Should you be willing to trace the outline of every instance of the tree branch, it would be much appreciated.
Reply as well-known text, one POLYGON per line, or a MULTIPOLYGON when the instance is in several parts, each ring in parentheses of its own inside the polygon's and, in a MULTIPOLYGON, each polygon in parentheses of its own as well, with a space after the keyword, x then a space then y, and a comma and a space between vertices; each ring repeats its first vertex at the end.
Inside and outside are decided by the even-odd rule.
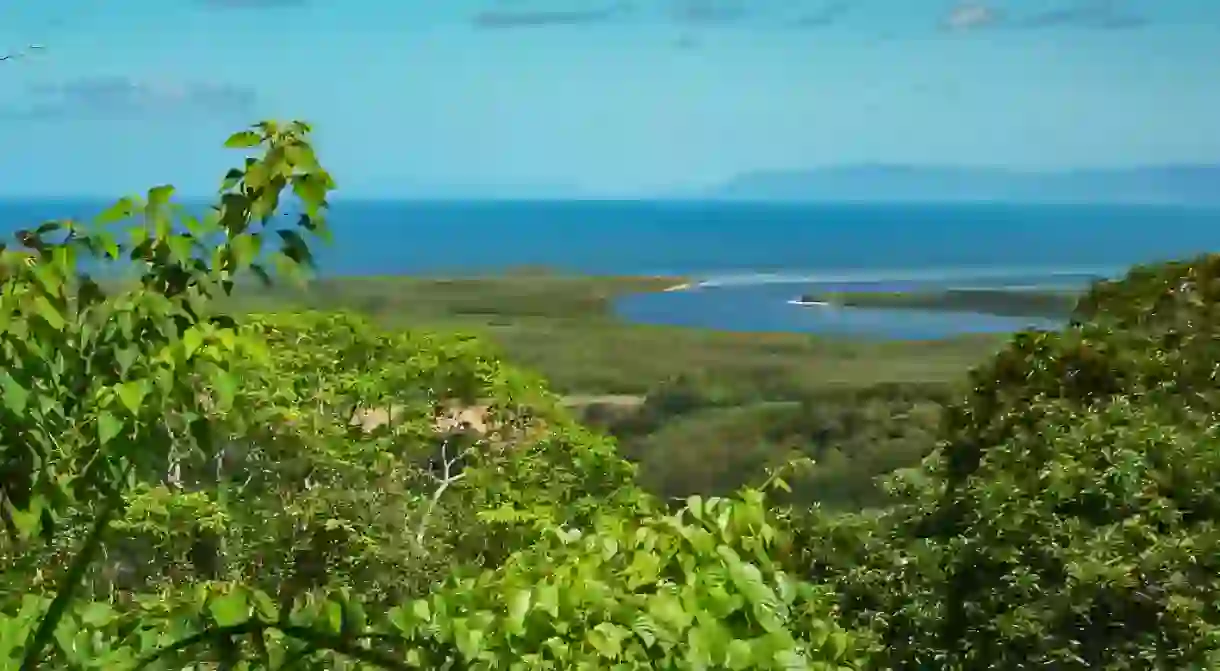
POLYGON ((427 527, 442 495, 453 484, 459 481, 465 476, 465 472, 452 474, 452 467, 460 460, 460 455, 449 458, 448 453, 449 440, 445 439, 441 445, 442 476, 438 477, 430 472, 430 476, 438 483, 438 487, 433 493, 418 527, 416 537, 417 545, 422 546, 427 527))

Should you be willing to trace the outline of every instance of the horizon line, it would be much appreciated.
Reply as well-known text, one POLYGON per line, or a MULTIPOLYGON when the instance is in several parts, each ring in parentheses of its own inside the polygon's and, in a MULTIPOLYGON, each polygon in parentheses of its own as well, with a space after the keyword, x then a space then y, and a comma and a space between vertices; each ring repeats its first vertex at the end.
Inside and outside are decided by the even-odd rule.
MULTIPOLYGON (((454 204, 507 203, 517 204, 562 203, 635 203, 775 205, 808 206, 818 205, 835 206, 943 206, 950 205, 975 206, 1084 207, 1127 207, 1213 209, 1220 207, 1220 201, 1181 200, 1177 199, 1149 200, 1099 199, 1095 198, 1038 200, 1027 198, 937 197, 880 197, 863 199, 786 196, 763 196, 710 193, 706 194, 663 194, 635 196, 581 195, 524 195, 518 196, 470 194, 458 196, 427 194, 402 196, 365 194, 346 196, 337 193, 329 199, 331 204, 375 203, 380 204, 454 204)), ((0 195, 0 204, 42 204, 55 203, 105 206, 123 197, 82 194, 72 195, 0 195)), ((171 202, 183 205, 208 205, 215 202, 216 194, 177 195, 171 202)))

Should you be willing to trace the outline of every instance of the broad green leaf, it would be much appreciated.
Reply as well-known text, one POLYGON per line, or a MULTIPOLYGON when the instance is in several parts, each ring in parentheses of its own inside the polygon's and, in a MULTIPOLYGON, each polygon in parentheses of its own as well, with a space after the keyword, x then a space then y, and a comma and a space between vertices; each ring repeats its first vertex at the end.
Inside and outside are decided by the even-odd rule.
POLYGON ((411 611, 420 622, 426 622, 430 621, 432 617, 430 608, 428 602, 422 599, 417 599, 411 603, 411 611))
POLYGON ((331 633, 338 634, 343 630, 344 620, 343 606, 338 602, 334 600, 328 600, 323 604, 324 617, 323 621, 327 626, 331 633))
POLYGON ((838 661, 842 659, 847 652, 849 643, 847 634, 844 631, 838 630, 831 633, 828 639, 828 652, 832 660, 838 661))
POLYGON ((264 592, 260 590, 252 590, 251 593, 257 613, 266 621, 273 622, 279 620, 279 608, 271 598, 264 592))
POLYGON ((34 307, 37 314, 53 328, 58 331, 62 331, 66 324, 64 317, 56 307, 52 306, 46 296, 40 295, 34 299, 34 307))
POLYGON ((132 198, 126 197, 115 202, 95 218, 96 223, 100 225, 105 225, 115 223, 130 218, 138 207, 132 198))
POLYGON ((147 381, 141 380, 124 382, 116 386, 115 390, 122 404, 134 415, 138 415, 144 400, 149 392, 149 386, 147 381))
POLYGON ((227 148, 238 149, 255 147, 262 143, 263 139, 261 135, 253 131, 248 130, 235 133, 228 138, 223 145, 227 148))
POLYGON ((114 610, 109 604, 102 602, 90 602, 78 609, 78 615, 83 623, 92 627, 99 627, 108 623, 114 619, 117 615, 114 610))
POLYGON ((232 626, 245 621, 249 618, 249 604, 243 590, 236 589, 228 593, 218 596, 211 600, 208 607, 210 612, 218 625, 223 626, 232 626))
POLYGON ((13 414, 18 415, 24 414, 27 404, 30 392, 17 382, 8 371, 0 371, 0 385, 3 396, 3 403, 13 414))
POLYGON ((182 341, 185 355, 188 359, 197 351, 202 344, 204 338, 200 328, 189 328, 183 335, 182 341))
POLYGON ((231 240, 230 244, 238 269, 243 268, 258 259, 261 244, 260 239, 249 233, 243 233, 236 236, 231 240))
POLYGON ((117 349, 114 353, 115 359, 118 364, 121 373, 126 373, 135 362, 140 353, 135 346, 127 346, 117 349))
POLYGON ((192 256, 193 241, 188 237, 180 235, 172 235, 165 239, 166 243, 171 251, 176 262, 184 264, 190 260, 192 256))
POLYGON ((122 428, 122 422, 108 411, 102 410, 98 416, 98 430, 99 442, 103 445, 107 444, 113 438, 118 435, 122 428))
POLYGON ((602 622, 593 627, 586 636, 588 643, 595 648, 600 655, 612 659, 618 659, 622 653, 622 640, 626 635, 626 631, 616 625, 606 622, 602 622))
POLYGON ((147 193, 146 211, 150 212, 159 209, 168 203, 174 191, 174 186, 166 184, 157 186, 149 189, 147 193))
POLYGON ((237 387, 237 383, 232 374, 222 369, 217 369, 212 377, 213 385, 218 397, 215 401, 223 408, 230 408, 234 403, 237 387))
POLYGON ((537 596, 537 607, 548 614, 552 617, 558 617, 559 613, 559 595, 558 588, 552 584, 545 584, 538 588, 536 592, 537 596))
POLYGON ((44 500, 39 497, 32 497, 28 506, 25 510, 14 507, 9 507, 8 512, 20 536, 25 539, 31 538, 40 530, 44 507, 44 500))
POLYGON ((315 208, 320 206, 325 202, 327 190, 325 179, 313 174, 294 176, 292 184, 293 192, 306 206, 315 208))
POLYGON ((704 513, 703 498, 697 495, 692 495, 686 499, 686 507, 696 519, 701 519, 704 513))
POLYGON ((734 639, 727 644, 726 657, 725 663, 728 668, 734 671, 750 668, 755 665, 755 661, 751 644, 747 641, 739 639, 734 639))
POLYGON ((510 597, 508 603, 508 611, 509 621, 512 626, 519 628, 523 626, 525 618, 530 610, 532 596, 529 590, 520 589, 514 592, 510 597))

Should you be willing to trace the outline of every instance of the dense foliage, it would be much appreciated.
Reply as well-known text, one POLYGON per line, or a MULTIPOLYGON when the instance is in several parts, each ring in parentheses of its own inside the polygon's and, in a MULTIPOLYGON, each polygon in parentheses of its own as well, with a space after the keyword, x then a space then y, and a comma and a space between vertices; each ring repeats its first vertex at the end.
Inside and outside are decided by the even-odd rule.
POLYGON ((1219 501, 1214 483, 1220 472, 1216 395, 1217 256, 1206 256, 1191 262, 1137 268, 1120 281, 1098 283, 1079 305, 1074 323, 1058 333, 1020 333, 1004 351, 971 375, 972 391, 944 411, 940 449, 922 467, 897 478, 902 504, 882 514, 839 519, 813 515, 802 544, 811 574, 837 583, 845 615, 878 631, 884 647, 880 664, 900 668, 985 668, 1136 669, 1216 668, 1220 661, 1219 501))
POLYGON ((746 404, 711 378, 674 378, 627 413, 604 407, 597 423, 618 438, 668 500, 644 492, 614 439, 580 425, 539 378, 507 364, 478 337, 378 326, 350 313, 240 314, 224 309, 251 282, 280 283, 310 269, 312 244, 328 236, 325 213, 332 180, 313 155, 307 125, 264 123, 232 136, 229 147, 261 151, 225 176, 215 207, 198 217, 171 204, 169 186, 120 202, 93 224, 53 221, 23 232, 0 257, 0 559, 0 667, 67 669, 570 669, 1169 669, 1220 668, 1220 428, 1217 390, 1220 259, 1135 268, 1124 280, 1096 284, 1063 331, 1022 333, 970 375, 968 388, 885 386, 794 399, 784 384, 746 404), (109 267, 136 272, 134 283, 98 282, 89 275, 109 267), (885 496, 859 496, 861 482, 892 471, 885 496), (866 512, 830 512, 810 499, 834 502, 866 512))
POLYGON ((786 572, 778 559, 791 544, 757 489, 731 499, 694 499, 673 511, 634 488, 631 465, 617 456, 611 441, 576 425, 538 379, 504 364, 476 338, 379 329, 342 313, 247 316, 226 315, 219 300, 256 279, 273 283, 310 267, 310 236, 326 238, 326 195, 334 183, 312 154, 306 125, 264 123, 229 138, 229 147, 262 150, 226 176, 216 205, 199 218, 171 204, 169 186, 120 202, 93 224, 54 222, 18 234, 19 249, 4 251, 0 383, 3 387, 3 592, 0 596, 0 666, 18 668, 371 668, 855 668, 867 647, 834 623, 829 593, 786 572), (94 281, 87 272, 108 264, 135 269, 140 280, 131 285, 94 281), (294 200, 297 217, 276 216, 282 201, 294 200), (111 231, 129 220, 125 238, 111 231))
POLYGON ((757 389, 739 391, 720 388, 711 380, 681 376, 652 390, 639 408, 586 409, 584 420, 603 427, 619 441, 621 453, 638 464, 641 486, 668 498, 697 494, 726 494, 757 480, 765 470, 798 456, 814 459, 815 468, 793 480, 790 500, 849 510, 884 504, 889 500, 875 479, 899 468, 917 465, 935 446, 935 430, 941 402, 949 397, 943 385, 876 385, 855 389, 761 395, 757 389))

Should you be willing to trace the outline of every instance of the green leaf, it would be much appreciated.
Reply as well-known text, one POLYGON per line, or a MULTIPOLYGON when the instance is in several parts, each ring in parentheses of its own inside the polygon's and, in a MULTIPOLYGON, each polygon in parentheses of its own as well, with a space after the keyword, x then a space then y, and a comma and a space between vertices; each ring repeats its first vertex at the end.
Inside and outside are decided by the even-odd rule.
POLYGON ((256 260, 259 254, 261 246, 261 240, 253 234, 243 233, 232 238, 230 245, 237 268, 241 268, 256 260))
POLYGON ((530 609, 532 597, 530 591, 522 589, 515 592, 510 596, 508 608, 509 620, 513 627, 518 629, 523 627, 525 618, 530 609))
POLYGON ((848 635, 843 630, 835 630, 829 637, 827 643, 827 650, 832 660, 837 661, 842 659, 848 650, 848 635))
POLYGON ((166 184, 154 187, 148 190, 147 195, 146 211, 150 212, 159 209, 168 203, 174 191, 174 186, 166 184))
POLYGON ((116 436, 122 430, 122 423, 113 414, 104 410, 99 413, 98 420, 98 429, 99 441, 103 446, 116 436))
POLYGON ((559 599, 558 588, 552 584, 547 584, 537 589, 537 607, 548 614, 552 617, 558 617, 559 613, 559 599))
POLYGON ((234 378, 229 372, 222 369, 217 369, 213 377, 213 386, 218 395, 216 402, 223 408, 228 408, 232 406, 235 398, 237 388, 237 384, 234 378))
POLYGON ((125 373, 130 369, 139 355, 138 349, 132 345, 115 350, 114 354, 116 361, 119 365, 120 372, 125 373))
POLYGON ((95 222, 100 225, 105 225, 118 222, 129 218, 133 215, 137 206, 131 197, 125 197, 112 204, 95 218, 95 222))
POLYGON ((686 507, 696 519, 701 519, 704 512, 702 496, 696 495, 692 495, 686 499, 686 507))
POLYGON ((295 176, 292 182, 293 193, 309 208, 318 208, 326 201, 327 186, 325 180, 319 176, 311 174, 295 176))
POLYGON ((727 667, 733 671, 750 668, 754 663, 754 657, 751 645, 748 641, 736 639, 729 642, 726 652, 726 658, 725 663, 727 667))
POLYGON ((459 651, 467 660, 474 661, 482 650, 485 637, 485 632, 477 626, 470 626, 469 620, 454 620, 454 634, 455 642, 459 651))
POLYGON ((14 415, 22 415, 27 407, 29 392, 14 379, 8 371, 0 371, 0 389, 3 393, 3 403, 14 415))
POLYGON ((589 631, 586 637, 588 642, 601 656, 616 660, 622 653, 622 640, 625 636, 626 632, 616 625, 607 622, 603 622, 598 624, 589 631))
POLYGON ((272 622, 278 621, 279 617, 279 608, 271 598, 264 592, 260 590, 253 590, 252 593, 254 604, 258 613, 265 621, 272 622))
POLYGON ((66 324, 65 319, 55 307, 53 307, 45 295, 39 295, 34 300, 34 308, 38 315, 54 329, 58 331, 62 331, 66 324))
POLYGON ((177 262, 185 264, 192 258, 192 239, 182 235, 173 235, 166 238, 165 241, 177 262))
POLYGON ((8 512, 20 536, 26 539, 33 537, 40 530, 44 506, 43 500, 39 497, 32 497, 26 509, 11 508, 8 512))
POLYGON ((342 605, 336 601, 330 599, 324 603, 323 608, 325 616, 325 622, 328 626, 330 632, 336 634, 342 632, 344 621, 342 605))
POLYGON ((292 165, 306 171, 314 171, 319 169, 318 161, 311 147, 307 144, 300 142, 296 142, 285 147, 285 156, 292 165))
POLYGON ((243 591, 238 588, 226 594, 222 595, 211 600, 209 604, 209 610, 218 625, 224 627, 239 624, 247 620, 249 616, 249 604, 243 591))
POLYGON ((189 359, 199 348, 202 344, 203 340, 203 335, 199 328, 189 328, 183 335, 182 343, 185 352, 185 356, 189 359))
POLYGON ((417 618, 419 622, 427 622, 431 620, 431 611, 428 602, 422 599, 418 599, 413 602, 411 608, 412 614, 417 618))
POLYGON ((109 604, 102 602, 89 602, 79 609, 78 613, 82 622, 91 627, 100 627, 108 623, 114 619, 116 614, 109 604))
POLYGON ((238 149, 256 147, 263 142, 263 138, 260 134, 250 130, 235 133, 228 138, 223 145, 227 148, 238 149))
POLYGON ((147 381, 139 380, 122 383, 116 386, 115 390, 122 404, 134 415, 138 415, 143 402, 149 391, 147 381))

